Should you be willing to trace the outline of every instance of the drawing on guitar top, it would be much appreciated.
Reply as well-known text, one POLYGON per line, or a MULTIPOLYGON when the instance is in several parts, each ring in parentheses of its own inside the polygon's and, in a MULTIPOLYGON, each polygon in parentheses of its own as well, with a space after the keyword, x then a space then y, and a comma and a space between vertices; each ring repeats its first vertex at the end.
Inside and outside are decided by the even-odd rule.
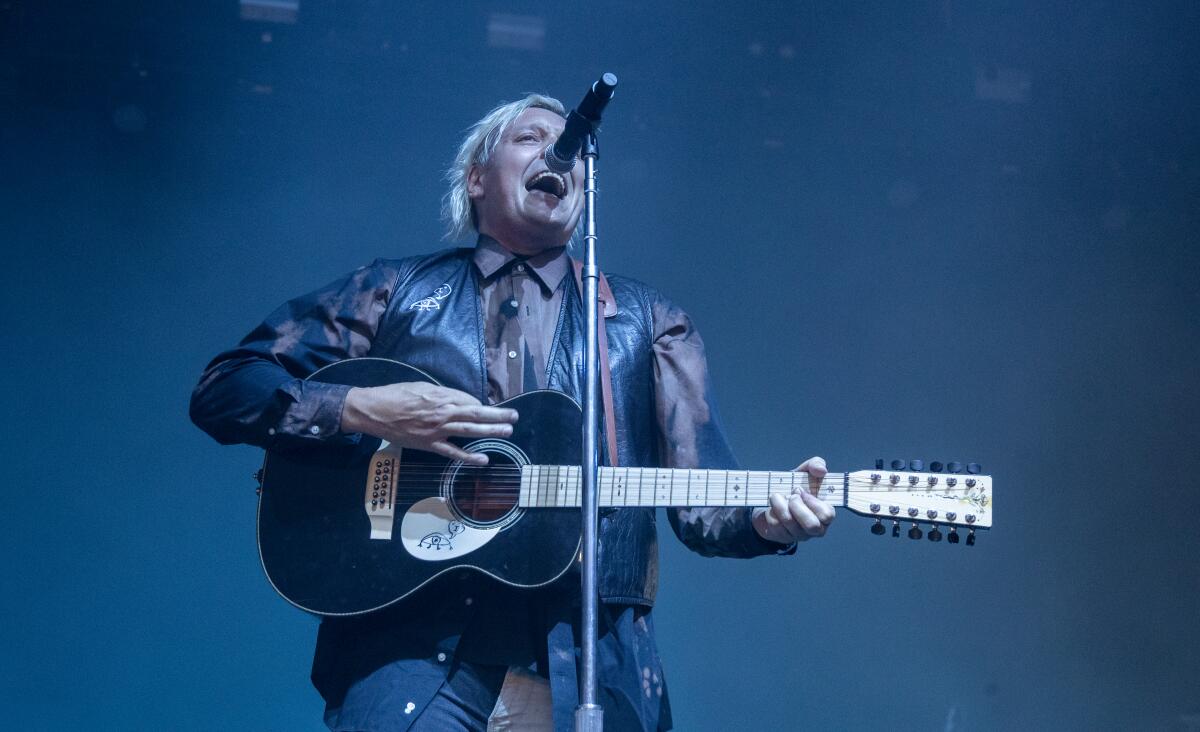
POLYGON ((463 531, 465 527, 460 521, 450 521, 445 532, 431 532, 421 539, 418 546, 439 551, 444 548, 448 550, 453 550, 452 538, 463 531))
MULTIPOLYGON (((454 440, 464 450, 488 454, 487 466, 468 465, 415 449, 404 449, 368 436, 318 449, 269 451, 264 465, 258 517, 259 551, 265 573, 276 591, 299 608, 322 615, 354 615, 373 611, 407 597, 452 570, 471 569, 514 587, 541 587, 561 577, 577 560, 580 543, 582 413, 576 401, 561 392, 539 390, 504 402, 522 415, 507 439, 454 440)), ((890 471, 878 460, 875 469, 827 474, 819 489, 822 500, 874 520, 870 534, 901 536, 900 522, 909 524, 907 536, 952 544, 974 545, 976 532, 993 526, 995 492, 991 479, 975 464, 935 463, 924 473, 922 461, 893 461, 890 471)), ((615 509, 652 510, 656 507, 741 507, 768 506, 770 494, 813 490, 804 472, 604 466, 597 476, 598 504, 615 509)), ((416 381, 437 382, 425 372, 400 362, 370 357, 337 362, 308 377, 317 382, 367 386, 416 381)))

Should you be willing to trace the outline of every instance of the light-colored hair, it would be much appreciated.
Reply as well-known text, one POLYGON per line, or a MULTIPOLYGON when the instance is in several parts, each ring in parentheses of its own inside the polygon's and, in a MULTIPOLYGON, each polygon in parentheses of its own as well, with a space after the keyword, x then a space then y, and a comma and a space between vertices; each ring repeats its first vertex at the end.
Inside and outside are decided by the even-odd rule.
POLYGON ((548 110, 565 117, 565 108, 557 99, 536 93, 528 93, 522 100, 500 104, 469 128, 451 167, 445 172, 449 188, 442 201, 442 216, 447 228, 446 238, 452 240, 466 239, 477 232, 477 218, 467 190, 468 173, 474 165, 486 165, 509 126, 527 109, 539 108, 548 110))

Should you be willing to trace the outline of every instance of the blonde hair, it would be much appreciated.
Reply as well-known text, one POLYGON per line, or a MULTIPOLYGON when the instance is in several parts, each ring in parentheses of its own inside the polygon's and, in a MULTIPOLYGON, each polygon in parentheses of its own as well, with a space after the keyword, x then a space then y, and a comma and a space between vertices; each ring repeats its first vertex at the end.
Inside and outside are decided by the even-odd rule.
POLYGON ((453 163, 446 173, 449 188, 442 201, 441 215, 447 227, 446 238, 452 240, 465 239, 476 233, 477 220, 467 189, 467 179, 470 169, 476 165, 486 165, 509 126, 527 109, 539 108, 548 110, 565 117, 565 108, 557 99, 536 93, 528 93, 522 100, 500 104, 467 130, 453 163))

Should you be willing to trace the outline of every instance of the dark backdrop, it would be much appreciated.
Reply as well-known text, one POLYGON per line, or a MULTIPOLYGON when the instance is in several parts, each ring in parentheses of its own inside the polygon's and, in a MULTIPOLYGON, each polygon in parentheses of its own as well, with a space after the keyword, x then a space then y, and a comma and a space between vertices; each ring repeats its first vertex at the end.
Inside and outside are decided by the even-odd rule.
POLYGON ((0 711, 10 729, 320 729, 321 703, 307 680, 315 622, 275 597, 260 573, 254 539, 256 449, 219 447, 186 420, 187 397, 204 364, 280 302, 379 256, 403 256, 439 248, 441 177, 462 130, 498 101, 541 89, 572 104, 604 69, 622 78, 602 139, 602 265, 657 285, 691 312, 705 336, 728 430, 745 466, 780 469, 819 453, 836 469, 868 468, 876 457, 975 460, 996 477, 998 527, 970 547, 871 536, 868 521, 844 513, 830 536, 787 559, 705 560, 664 536, 658 626, 679 729, 1183 729, 1200 724, 1196 478, 1200 159, 1196 142, 1198 5, 1188 2, 636 3, 399 3, 359 0, 275 4, 276 20, 255 20, 255 3, 0 2, 0 240, 4 244, 3 529, 0 533, 0 711))

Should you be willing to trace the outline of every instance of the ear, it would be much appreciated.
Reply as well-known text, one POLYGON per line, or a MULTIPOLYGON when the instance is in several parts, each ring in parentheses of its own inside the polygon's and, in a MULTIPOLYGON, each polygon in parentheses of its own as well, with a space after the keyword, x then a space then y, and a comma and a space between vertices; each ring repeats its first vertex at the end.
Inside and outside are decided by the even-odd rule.
POLYGON ((482 198, 484 194, 484 187, 481 180, 483 172, 482 168, 479 164, 475 164, 469 169, 466 180, 468 197, 473 200, 482 198))

